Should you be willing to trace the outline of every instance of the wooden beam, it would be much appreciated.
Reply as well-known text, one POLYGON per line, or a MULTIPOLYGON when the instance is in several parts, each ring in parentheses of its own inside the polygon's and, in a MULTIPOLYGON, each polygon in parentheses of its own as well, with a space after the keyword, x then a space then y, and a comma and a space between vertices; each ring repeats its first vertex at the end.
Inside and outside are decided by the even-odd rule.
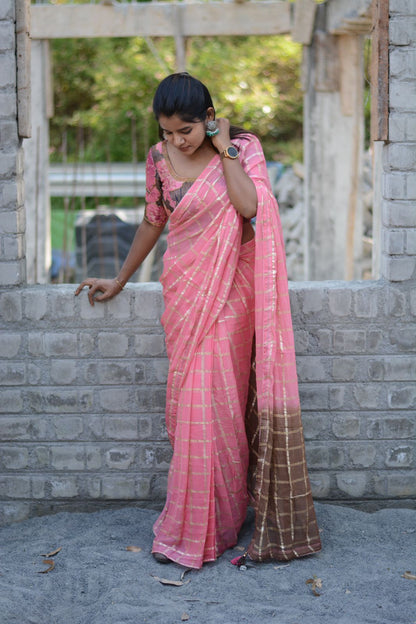
POLYGON ((314 24, 317 5, 315 0, 297 0, 294 9, 294 21, 291 34, 293 41, 306 45, 310 45, 312 38, 314 24))
POLYGON ((371 141, 384 141, 388 140, 388 111, 389 89, 389 4, 388 0, 373 0, 373 26, 371 60, 371 141))
POLYGON ((145 37, 164 36, 177 36, 178 12, 182 26, 181 36, 262 35, 272 35, 290 33, 291 26, 290 3, 283 0, 258 0, 242 4, 218 2, 201 3, 191 2, 160 2, 129 4, 101 5, 31 5, 32 22, 31 35, 32 39, 123 37, 141 36, 145 37))

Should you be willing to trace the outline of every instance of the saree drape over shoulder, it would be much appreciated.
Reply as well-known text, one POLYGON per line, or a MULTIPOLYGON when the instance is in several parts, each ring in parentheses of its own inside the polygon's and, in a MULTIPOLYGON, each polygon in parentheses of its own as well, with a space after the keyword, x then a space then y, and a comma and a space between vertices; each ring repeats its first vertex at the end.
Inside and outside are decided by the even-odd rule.
POLYGON ((171 212, 167 249, 162 277, 165 311, 162 317, 169 360, 166 419, 173 455, 169 472, 166 504, 154 527, 155 537, 152 549, 183 565, 198 568, 237 543, 238 533, 245 518, 249 494, 256 513, 255 530, 248 552, 254 560, 279 559, 287 560, 320 551, 320 542, 307 472, 298 393, 293 336, 283 242, 277 204, 271 190, 262 148, 254 136, 233 139, 240 152, 239 158, 246 172, 257 186, 258 205, 255 239, 241 245, 242 219, 229 201, 220 158, 217 154, 195 181, 179 181, 163 156, 163 143, 153 148, 148 159, 148 205, 145 218, 157 225, 163 224, 162 205, 171 212), (173 195, 178 201, 173 210, 168 204, 173 195))

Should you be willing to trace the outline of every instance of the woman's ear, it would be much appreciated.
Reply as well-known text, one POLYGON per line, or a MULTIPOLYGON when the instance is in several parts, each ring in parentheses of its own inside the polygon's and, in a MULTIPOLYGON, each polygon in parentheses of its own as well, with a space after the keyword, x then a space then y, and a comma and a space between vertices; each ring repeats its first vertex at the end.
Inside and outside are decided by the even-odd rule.
POLYGON ((206 121, 210 121, 215 119, 215 111, 213 107, 209 107, 207 110, 207 114, 206 121))

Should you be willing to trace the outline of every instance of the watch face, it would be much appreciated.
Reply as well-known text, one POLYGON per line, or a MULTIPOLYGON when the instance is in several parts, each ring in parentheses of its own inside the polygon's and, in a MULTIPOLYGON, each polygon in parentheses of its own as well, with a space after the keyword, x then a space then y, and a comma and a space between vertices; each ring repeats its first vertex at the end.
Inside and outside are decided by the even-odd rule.
POLYGON ((226 151, 229 158, 230 158, 234 159, 238 157, 238 150, 233 146, 229 146, 226 151))

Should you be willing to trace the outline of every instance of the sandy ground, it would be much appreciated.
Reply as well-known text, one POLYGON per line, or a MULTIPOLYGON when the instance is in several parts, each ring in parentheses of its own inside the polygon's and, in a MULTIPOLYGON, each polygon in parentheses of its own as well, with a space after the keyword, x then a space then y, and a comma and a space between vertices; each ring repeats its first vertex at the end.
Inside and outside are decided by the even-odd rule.
MULTIPOLYGON (((408 509, 387 509, 369 514, 345 507, 317 504, 316 508, 323 542, 323 550, 320 554, 285 564, 280 563, 250 564, 245 572, 230 564, 230 560, 242 552, 237 547, 227 552, 216 562, 186 573, 180 586, 162 585, 154 576, 180 581, 184 568, 173 564, 160 565, 151 558, 152 525, 158 512, 133 508, 86 513, 65 513, 33 519, 0 529, 1 558, 0 577, 0 623, 6 624, 175 624, 187 621, 191 624, 240 624, 244 623, 317 624, 416 624, 416 580, 402 576, 407 570, 416 575, 416 511, 408 509), (56 567, 45 575, 38 572, 47 568, 42 556, 60 547, 61 551, 52 558, 56 567), (321 580, 320 596, 315 596, 308 579, 321 580), (139 552, 126 551, 132 545, 141 548, 139 552)), ((247 544, 252 526, 250 515, 240 535, 239 547, 247 544)))

